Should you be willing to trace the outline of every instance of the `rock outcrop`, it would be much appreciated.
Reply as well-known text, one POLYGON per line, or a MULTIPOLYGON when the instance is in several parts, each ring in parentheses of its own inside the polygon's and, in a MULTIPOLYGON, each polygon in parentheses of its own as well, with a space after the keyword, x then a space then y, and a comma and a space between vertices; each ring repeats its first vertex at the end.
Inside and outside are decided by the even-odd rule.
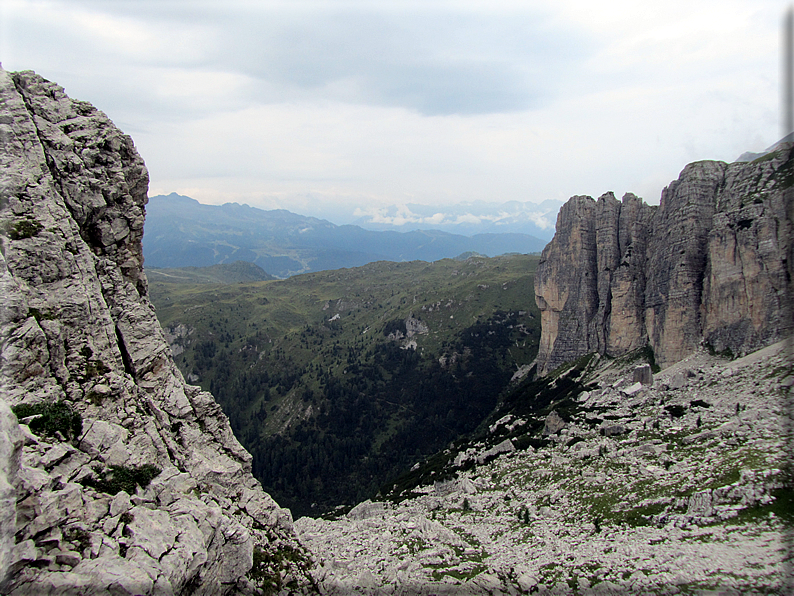
POLYGON ((788 143, 753 163, 698 162, 691 164, 663 191, 659 207, 648 205, 632 194, 626 194, 620 202, 609 192, 597 200, 579 195, 570 199, 559 212, 554 240, 544 249, 535 280, 535 294, 542 318, 542 332, 538 360, 538 374, 545 374, 561 364, 593 351, 614 357, 649 345, 661 367, 677 362, 704 342, 718 352, 743 354, 778 340, 791 329, 785 310, 791 234, 791 210, 793 191, 792 144, 788 143))
POLYGON ((89 103, 69 99, 61 88, 28 71, 13 74, 0 70, 0 296, 0 364, 2 400, 20 417, 19 425, 7 407, 0 407, 0 572, 4 594, 203 594, 252 593, 259 587, 312 590, 307 553, 296 540, 289 512, 278 507, 250 474, 251 458, 234 437, 225 416, 211 395, 183 382, 148 297, 141 248, 149 175, 131 140, 89 103))

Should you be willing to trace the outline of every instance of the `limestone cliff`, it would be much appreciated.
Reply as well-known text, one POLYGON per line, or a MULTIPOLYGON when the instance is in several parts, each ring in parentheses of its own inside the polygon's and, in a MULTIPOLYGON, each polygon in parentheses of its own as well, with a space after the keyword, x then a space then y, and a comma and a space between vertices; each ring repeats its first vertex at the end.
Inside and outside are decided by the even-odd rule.
POLYGON ((149 175, 131 140, 89 103, 69 99, 61 88, 30 72, 12 74, 0 70, 0 293, 2 300, 0 336, 0 507, 0 562, 4 594, 183 594, 253 593, 257 587, 311 588, 305 551, 296 541, 289 512, 278 507, 250 474, 250 456, 232 435, 228 421, 211 395, 185 383, 175 365, 147 294, 141 248, 149 175), (25 424, 17 424, 10 405, 25 424))
POLYGON ((659 207, 647 205, 631 193, 620 202, 610 192, 597 199, 578 196, 571 198, 559 212, 555 237, 544 250, 535 280, 535 294, 542 318, 542 331, 537 372, 543 375, 563 363, 590 352, 617 356, 647 345, 653 349, 658 365, 667 366, 680 360, 704 342, 718 352, 746 353, 782 338, 790 327, 785 313, 788 277, 787 255, 790 251, 792 188, 792 146, 789 142, 766 156, 750 163, 699 162, 688 165, 678 178, 663 191, 659 207))

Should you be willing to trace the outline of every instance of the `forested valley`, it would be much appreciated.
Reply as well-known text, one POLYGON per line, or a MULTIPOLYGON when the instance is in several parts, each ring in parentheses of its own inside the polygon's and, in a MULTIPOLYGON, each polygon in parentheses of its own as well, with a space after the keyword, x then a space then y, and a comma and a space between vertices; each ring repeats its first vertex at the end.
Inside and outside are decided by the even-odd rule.
POLYGON ((290 507, 295 515, 318 515, 375 495, 389 481, 464 434, 474 431, 494 409, 514 374, 536 356, 541 321, 531 293, 538 256, 510 255, 501 257, 402 263, 380 262, 358 268, 313 273, 278 281, 216 284, 185 283, 173 270, 152 270, 150 293, 178 364, 186 378, 212 392, 229 417, 234 432, 253 457, 253 473, 282 506, 290 507))

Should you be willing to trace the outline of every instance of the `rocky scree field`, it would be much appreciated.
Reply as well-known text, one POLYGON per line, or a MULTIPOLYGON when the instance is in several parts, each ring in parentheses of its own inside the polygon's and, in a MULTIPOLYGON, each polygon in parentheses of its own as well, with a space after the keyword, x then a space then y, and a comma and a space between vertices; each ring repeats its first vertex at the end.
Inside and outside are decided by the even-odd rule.
POLYGON ((300 518, 295 524, 301 540, 320 560, 314 574, 325 594, 780 594, 790 589, 792 500, 787 442, 790 426, 792 372, 782 342, 738 360, 725 360, 702 350, 652 377, 637 352, 615 360, 590 356, 556 370, 544 382, 524 381, 538 391, 541 407, 527 405, 494 421, 478 440, 456 446, 417 464, 410 477, 393 486, 388 499, 364 502, 339 519, 300 518))

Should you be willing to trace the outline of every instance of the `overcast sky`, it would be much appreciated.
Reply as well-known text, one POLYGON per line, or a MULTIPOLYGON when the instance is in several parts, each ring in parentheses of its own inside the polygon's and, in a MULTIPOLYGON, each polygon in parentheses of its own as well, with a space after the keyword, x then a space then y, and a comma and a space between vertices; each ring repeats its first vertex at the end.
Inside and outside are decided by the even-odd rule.
POLYGON ((573 195, 634 192, 652 203, 688 162, 704 159, 732 161, 745 151, 760 151, 780 138, 780 35, 786 2, 776 0, 554 1, 268 1, 62 1, 0 0, 0 60, 6 70, 32 69, 63 86, 71 97, 92 102, 133 138, 151 173, 150 195, 178 192, 208 203, 239 202, 344 220, 355 211, 411 203, 440 206, 478 200, 490 202, 564 200, 573 195))

